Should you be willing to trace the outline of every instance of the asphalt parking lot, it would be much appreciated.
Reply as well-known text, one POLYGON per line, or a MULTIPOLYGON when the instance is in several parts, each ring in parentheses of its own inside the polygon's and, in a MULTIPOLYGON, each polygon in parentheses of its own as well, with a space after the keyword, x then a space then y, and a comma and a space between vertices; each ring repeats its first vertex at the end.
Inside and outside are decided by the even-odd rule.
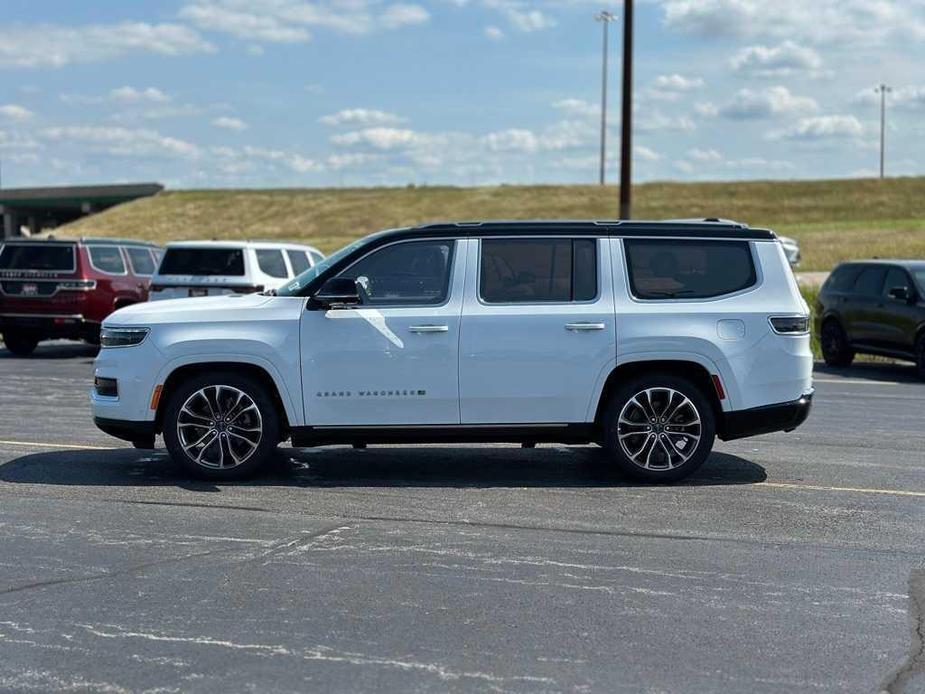
POLYGON ((915 382, 911 368, 863 365, 844 372, 818 371, 814 412, 801 430, 719 445, 698 476, 678 486, 642 487, 609 474, 592 448, 547 446, 525 451, 512 446, 338 448, 281 452, 275 470, 248 483, 213 485, 179 477, 163 453, 131 450, 93 428, 87 402, 93 352, 76 344, 52 343, 25 361, 0 351, 0 691, 331 691, 838 692, 925 692, 925 384, 915 382))

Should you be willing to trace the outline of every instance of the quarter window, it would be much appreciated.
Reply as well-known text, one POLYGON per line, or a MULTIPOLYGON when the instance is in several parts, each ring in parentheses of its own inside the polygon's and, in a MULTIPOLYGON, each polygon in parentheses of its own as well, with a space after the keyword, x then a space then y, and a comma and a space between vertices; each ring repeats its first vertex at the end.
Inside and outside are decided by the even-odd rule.
POLYGON ((551 238, 547 239, 482 239, 481 244, 480 277, 479 282, 480 297, 487 303, 529 303, 591 301, 597 294, 597 239, 573 239, 551 238))
POLYGON ((752 286, 758 281, 750 247, 747 242, 724 241, 624 239, 630 285, 634 296, 641 299, 709 298, 730 294, 752 286))
POLYGON ((262 272, 271 277, 278 278, 287 278, 287 271, 282 251, 277 249, 256 249, 256 255, 259 267, 262 272))
POLYGON ((126 247, 125 249, 128 256, 131 267, 134 274, 140 276, 149 276, 154 274, 155 270, 155 264, 152 255, 148 249, 144 248, 126 247))
POLYGON ((824 284, 824 289, 833 291, 844 292, 850 292, 853 287, 861 268, 857 266, 847 265, 836 268, 824 284))
POLYGON ((290 262, 294 275, 298 275, 311 267, 307 256, 304 251, 292 250, 287 250, 286 253, 290 262))
POLYGON ((118 247, 114 246, 89 246, 88 249, 91 262, 94 268, 102 272, 110 274, 125 274, 126 270, 125 263, 118 247))
POLYGON ((372 252, 338 275, 356 281, 363 305, 434 305, 443 303, 447 299, 454 240, 409 241, 391 245, 372 252))

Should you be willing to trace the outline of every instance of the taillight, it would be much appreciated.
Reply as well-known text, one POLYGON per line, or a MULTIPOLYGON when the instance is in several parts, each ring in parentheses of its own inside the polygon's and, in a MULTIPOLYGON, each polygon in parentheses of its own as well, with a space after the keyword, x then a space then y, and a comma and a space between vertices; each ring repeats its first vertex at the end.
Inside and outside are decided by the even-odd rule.
POLYGON ((799 316, 773 316, 769 317, 769 322, 774 332, 785 335, 804 334, 809 331, 809 320, 808 316, 803 315, 799 316))

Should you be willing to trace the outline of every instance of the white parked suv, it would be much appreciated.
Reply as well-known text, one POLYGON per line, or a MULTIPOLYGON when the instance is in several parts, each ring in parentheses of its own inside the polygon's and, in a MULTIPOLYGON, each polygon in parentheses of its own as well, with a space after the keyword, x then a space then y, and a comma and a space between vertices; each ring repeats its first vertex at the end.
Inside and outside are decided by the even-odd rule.
POLYGON ((149 301, 186 297, 259 292, 277 287, 314 266, 324 258, 321 252, 310 246, 288 243, 241 241, 187 241, 167 243, 163 257, 152 280, 149 301))
POLYGON ((340 444, 456 442, 597 443, 606 448, 615 467, 648 481, 674 481, 696 470, 708 456, 716 436, 725 440, 798 427, 809 413, 813 390, 808 311, 774 233, 728 222, 631 222, 498 222, 439 224, 381 232, 357 241, 320 262, 276 292, 140 304, 117 311, 105 320, 91 399, 96 425, 111 434, 148 448, 161 433, 172 457, 194 475, 216 479, 236 478, 255 472, 287 438, 297 447, 340 444))

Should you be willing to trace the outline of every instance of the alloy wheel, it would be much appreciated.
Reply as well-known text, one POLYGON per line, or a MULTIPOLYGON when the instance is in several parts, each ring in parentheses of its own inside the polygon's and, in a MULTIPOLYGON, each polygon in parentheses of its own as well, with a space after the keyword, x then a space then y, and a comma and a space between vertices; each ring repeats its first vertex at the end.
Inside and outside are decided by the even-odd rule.
POLYGON ((619 413, 617 424, 618 441, 623 452, 634 464, 649 470, 672 470, 684 464, 693 456, 701 440, 702 426, 700 415, 692 401, 680 391, 666 387, 653 387, 640 391, 627 401, 619 413))
POLYGON ((216 469, 230 469, 244 464, 257 450, 263 434, 263 422, 260 411, 255 402, 246 392, 228 385, 211 385, 200 389, 189 396, 180 409, 177 419, 177 433, 179 442, 185 454, 199 466, 216 469))

